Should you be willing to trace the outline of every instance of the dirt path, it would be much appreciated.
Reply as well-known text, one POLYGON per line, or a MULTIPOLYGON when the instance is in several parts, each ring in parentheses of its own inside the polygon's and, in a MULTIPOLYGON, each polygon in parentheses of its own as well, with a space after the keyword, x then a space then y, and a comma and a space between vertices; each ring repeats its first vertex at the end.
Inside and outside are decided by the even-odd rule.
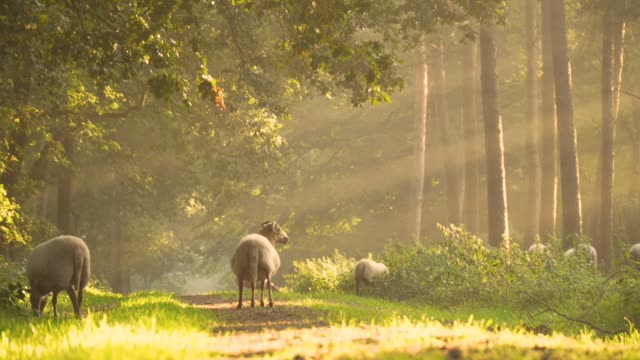
POLYGON ((329 323, 310 309, 291 302, 283 301, 277 301, 275 308, 261 307, 251 308, 245 300, 245 308, 240 310, 236 309, 237 302, 236 298, 231 298, 220 295, 192 295, 190 296, 182 296, 181 300, 194 306, 200 308, 210 309, 220 313, 221 317, 225 319, 225 324, 212 329, 213 334, 234 333, 252 333, 267 330, 281 330, 289 328, 296 329, 328 327, 329 323))

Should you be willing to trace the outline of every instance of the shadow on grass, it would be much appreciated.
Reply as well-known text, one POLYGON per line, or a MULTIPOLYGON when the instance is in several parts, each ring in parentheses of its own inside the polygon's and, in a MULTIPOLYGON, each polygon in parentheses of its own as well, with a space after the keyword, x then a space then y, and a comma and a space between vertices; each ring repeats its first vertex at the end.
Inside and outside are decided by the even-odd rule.
POLYGON ((237 300, 234 294, 211 294, 203 295, 182 296, 181 300, 195 307, 213 310, 221 321, 211 329, 214 334, 234 332, 258 332, 266 330, 298 329, 320 327, 328 327, 329 323, 323 315, 311 309, 288 300, 282 300, 274 299, 274 308, 263 307, 250 308, 249 301, 245 300, 243 309, 237 309, 237 300))

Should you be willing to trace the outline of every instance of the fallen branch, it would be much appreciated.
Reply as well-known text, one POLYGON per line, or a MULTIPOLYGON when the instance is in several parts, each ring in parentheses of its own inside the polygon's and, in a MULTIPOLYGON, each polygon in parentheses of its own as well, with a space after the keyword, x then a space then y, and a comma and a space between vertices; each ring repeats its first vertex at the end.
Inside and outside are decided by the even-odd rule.
POLYGON ((600 327, 588 321, 580 319, 574 318, 566 314, 565 314, 554 308, 542 300, 526 292, 522 291, 521 293, 527 296, 533 300, 544 306, 547 310, 567 320, 589 326, 590 327, 602 333, 613 335, 625 331, 619 331, 615 332, 600 328, 600 327))

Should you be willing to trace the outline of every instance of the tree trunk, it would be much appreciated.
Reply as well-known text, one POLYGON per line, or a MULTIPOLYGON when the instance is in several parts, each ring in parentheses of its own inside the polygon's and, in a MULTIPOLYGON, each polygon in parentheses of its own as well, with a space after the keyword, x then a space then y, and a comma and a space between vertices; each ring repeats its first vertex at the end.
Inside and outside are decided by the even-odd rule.
POLYGON ((582 236, 582 214, 580 193, 579 170, 577 151, 577 136, 574 121, 574 114, 572 96, 570 65, 569 61, 567 39, 564 0, 553 0, 551 4, 551 23, 553 36, 552 41, 552 47, 556 96, 556 109, 557 113, 561 182, 563 226, 563 247, 567 249, 573 246, 572 238, 582 236))
POLYGON ((501 245, 510 250, 510 244, 507 203, 503 137, 502 123, 497 86, 496 67, 496 51, 494 43, 492 25, 483 24, 480 33, 481 75, 483 111, 484 118, 488 203, 488 236, 489 244, 496 247, 501 245))
POLYGON ((111 275, 110 284, 113 292, 124 294, 128 292, 127 288, 128 282, 128 272, 124 270, 127 268, 126 264, 124 230, 124 222, 120 194, 118 190, 118 171, 114 168, 111 173, 112 183, 114 188, 112 200, 113 202, 111 232, 111 275))
POLYGON ((526 6, 525 11, 526 15, 527 61, 527 88, 528 110, 528 129, 529 137, 527 141, 526 149, 528 161, 528 188, 527 205, 531 211, 527 217, 527 222, 525 233, 525 244, 529 244, 534 243, 539 232, 540 182, 540 166, 538 152, 539 116, 538 105, 538 79, 537 75, 538 65, 538 58, 537 21, 536 0, 526 0, 526 6))
POLYGON ((620 87, 622 63, 622 39, 624 32, 624 23, 614 6, 609 5, 605 11, 603 17, 602 69, 602 140, 600 162, 600 198, 598 235, 596 243, 596 247, 607 271, 611 269, 612 260, 614 248, 613 243, 613 213, 614 199, 613 195, 614 177, 614 161, 615 155, 614 151, 615 135, 619 94, 616 94, 620 87))
POLYGON ((479 234, 479 161, 481 158, 481 151, 477 126, 476 111, 476 43, 467 40, 464 45, 464 82, 463 86, 464 100, 463 106, 464 114, 464 119, 463 123, 464 135, 465 173, 465 180, 464 203, 463 209, 464 213, 463 221, 467 230, 474 234, 479 234))
POLYGON ((416 80, 416 106, 414 160, 413 194, 410 201, 410 237, 412 241, 419 242, 421 235, 422 211, 423 202, 426 142, 427 110, 428 82, 428 70, 426 62, 426 52, 424 40, 421 40, 418 46, 417 51, 416 80))
POLYGON ((73 169, 71 165, 73 156, 74 144, 72 134, 67 134, 62 138, 62 143, 65 155, 69 163, 69 167, 64 167, 59 170, 58 189, 58 198, 57 223, 59 230, 64 234, 72 234, 71 223, 71 200, 72 178, 73 169))
POLYGON ((444 48, 441 40, 432 49, 433 72, 435 113, 439 125, 440 135, 440 145, 443 152, 447 156, 443 158, 443 169, 445 173, 448 216, 448 222, 451 224, 459 225, 461 222, 462 192, 460 188, 456 168, 457 163, 455 154, 457 153, 451 143, 450 129, 451 131, 446 91, 446 78, 444 64, 444 48))
POLYGON ((556 233, 557 203, 557 161, 556 157, 557 139, 557 126, 555 104, 555 88, 553 72, 553 60, 551 43, 552 39, 550 7, 553 0, 542 0, 542 42, 543 64, 542 91, 541 164, 540 221, 539 232, 544 236, 554 237, 556 233))

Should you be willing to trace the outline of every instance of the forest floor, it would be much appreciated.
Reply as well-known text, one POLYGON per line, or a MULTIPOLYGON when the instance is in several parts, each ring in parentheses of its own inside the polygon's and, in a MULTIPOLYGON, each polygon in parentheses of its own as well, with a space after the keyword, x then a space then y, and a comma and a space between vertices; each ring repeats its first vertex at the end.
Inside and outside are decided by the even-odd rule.
POLYGON ((520 312, 500 307, 482 307, 472 304, 455 307, 440 306, 436 307, 416 302, 397 302, 370 296, 356 296, 352 294, 278 292, 274 294, 275 308, 250 307, 245 297, 244 309, 237 310, 237 294, 231 291, 189 296, 177 296, 172 293, 153 291, 137 292, 125 296, 94 288, 88 288, 82 319, 75 318, 68 296, 61 296, 58 303, 59 318, 55 319, 49 306, 41 317, 33 317, 26 301, 13 307, 0 306, 0 360, 41 359, 49 360, 72 359, 108 360, 115 359, 228 359, 250 358, 293 359, 526 359, 640 359, 640 333, 636 329, 607 338, 580 327, 562 325, 555 319, 549 323, 555 330, 529 322, 520 312))
POLYGON ((237 300, 233 293, 215 293, 206 295, 182 296, 180 300, 195 307, 212 311, 217 321, 211 329, 211 343, 209 349, 214 356, 225 358, 244 358, 248 357, 288 359, 371 358, 488 359, 572 359, 617 358, 640 359, 640 348, 619 343, 606 342, 584 336, 573 337, 560 334, 541 334, 526 330, 496 325, 491 321, 478 320, 457 321, 453 320, 441 321, 421 319, 415 321, 416 313, 403 314, 403 308, 395 308, 387 302, 351 296, 342 296, 318 298, 284 295, 285 299, 279 294, 274 295, 275 308, 249 307, 245 296, 245 308, 236 310, 237 300))

